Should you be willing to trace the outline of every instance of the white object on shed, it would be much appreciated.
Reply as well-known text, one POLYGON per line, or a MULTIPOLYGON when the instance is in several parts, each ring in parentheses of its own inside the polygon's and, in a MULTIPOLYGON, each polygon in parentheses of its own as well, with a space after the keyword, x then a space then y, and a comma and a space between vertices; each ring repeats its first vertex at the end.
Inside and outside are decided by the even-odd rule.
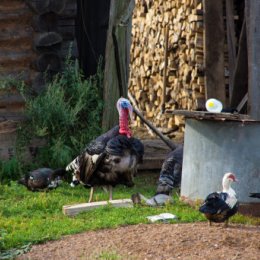
POLYGON ((223 107, 222 103, 218 100, 213 98, 209 99, 206 102, 206 108, 208 112, 216 113, 220 113, 222 111, 223 107))

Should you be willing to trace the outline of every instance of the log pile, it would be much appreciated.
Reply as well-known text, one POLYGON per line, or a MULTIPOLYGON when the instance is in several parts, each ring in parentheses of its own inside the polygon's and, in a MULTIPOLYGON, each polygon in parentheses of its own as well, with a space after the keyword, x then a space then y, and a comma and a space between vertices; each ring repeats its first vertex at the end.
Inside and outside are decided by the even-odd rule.
MULTIPOLYGON (((134 96, 140 108, 144 113, 145 117, 152 121, 157 127, 166 128, 175 128, 177 125, 182 132, 184 129, 184 119, 180 116, 168 116, 164 113, 165 109, 175 110, 173 109, 197 110, 203 108, 205 103, 204 73, 203 62, 203 8, 201 0, 181 0, 171 1, 160 0, 156 1, 148 0, 136 1, 136 6, 133 16, 131 56, 130 67, 129 89, 130 93, 134 96)), ((141 123, 137 117, 136 122, 137 127, 141 123)))

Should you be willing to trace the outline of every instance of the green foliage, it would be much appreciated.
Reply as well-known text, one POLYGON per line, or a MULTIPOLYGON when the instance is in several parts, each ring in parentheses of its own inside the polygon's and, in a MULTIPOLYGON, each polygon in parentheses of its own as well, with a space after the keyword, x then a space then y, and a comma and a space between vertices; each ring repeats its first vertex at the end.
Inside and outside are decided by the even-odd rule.
MULTIPOLYGON (((179 223, 201 221, 205 221, 204 216, 199 212, 197 208, 193 208, 188 205, 181 202, 176 194, 174 196, 174 204, 156 208, 152 207, 138 206, 131 208, 116 208, 109 205, 81 213, 72 218, 64 215, 62 212, 62 206, 81 203, 85 203, 89 195, 89 190, 80 185, 72 189, 68 183, 64 183, 56 189, 49 192, 30 192, 25 187, 12 182, 10 186, 0 185, 0 224, 2 236, 0 240, 0 250, 8 250, 12 248, 20 249, 24 245, 39 243, 44 241, 58 239, 62 236, 89 230, 96 230, 106 228, 114 228, 120 226, 142 223, 149 223, 146 217, 152 215, 168 212, 177 215, 178 219, 169 223, 179 223)), ((132 188, 127 188, 121 185, 115 188, 112 195, 114 199, 130 198, 133 193, 140 192, 148 197, 153 195, 156 188, 156 184, 158 177, 158 173, 145 173, 145 174, 137 176, 135 181, 136 185, 132 188)), ((256 224, 260 225, 259 219, 240 216, 236 219, 236 223, 252 224, 256 224)), ((101 189, 97 189, 94 194, 94 200, 107 200, 109 195, 101 189)), ((116 255, 107 255, 107 260, 115 256, 116 255)), ((230 222, 235 222, 233 217, 230 222)), ((103 257, 106 256, 105 252, 103 252, 103 257)))
MULTIPOLYGON (((61 167, 65 165, 85 147, 88 142, 101 133, 102 95, 102 87, 103 75, 99 67, 97 74, 85 80, 80 72, 77 63, 68 59, 63 72, 55 77, 47 86, 45 90, 36 97, 24 92, 23 93, 26 100, 26 108, 25 113, 28 119, 20 128, 18 132, 18 150, 27 146, 33 140, 39 140, 44 139, 45 145, 40 148, 34 162, 40 166, 61 167)), ((20 151, 16 154, 22 154, 20 151)))
POLYGON ((23 81, 19 80, 19 76, 16 78, 10 77, 0 78, 0 90, 7 91, 5 92, 10 92, 15 90, 20 93, 24 91, 25 87, 25 83, 23 81))
POLYGON ((9 160, 5 161, 0 161, 0 183, 7 184, 11 181, 9 180, 15 180, 20 176, 21 176, 22 171, 20 162, 15 158, 14 157, 9 160))
POLYGON ((115 252, 108 252, 104 251, 102 252, 95 257, 94 259, 103 260, 123 260, 124 258, 120 256, 120 255, 115 252))

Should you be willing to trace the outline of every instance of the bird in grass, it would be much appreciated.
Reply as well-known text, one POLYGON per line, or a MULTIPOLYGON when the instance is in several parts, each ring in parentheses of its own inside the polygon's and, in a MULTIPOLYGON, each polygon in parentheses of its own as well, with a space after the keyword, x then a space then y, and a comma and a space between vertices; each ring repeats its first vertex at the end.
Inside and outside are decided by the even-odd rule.
POLYGON ((117 102, 117 109, 119 113, 119 126, 117 125, 91 142, 80 155, 73 160, 66 168, 67 171, 72 171, 73 179, 71 186, 81 183, 87 188, 91 188, 88 202, 92 202, 93 198, 94 187, 99 186, 108 187, 109 193, 109 200, 112 200, 112 187, 121 184, 130 187, 134 186, 133 178, 137 170, 137 165, 142 162, 144 151, 144 147, 142 143, 139 139, 133 137, 129 127, 129 116, 131 119, 133 109, 129 101, 124 98, 120 98, 117 102))
POLYGON ((24 175, 19 181, 18 179, 18 184, 21 184, 27 187, 28 190, 33 191, 39 191, 48 190, 52 189, 57 188, 62 181, 62 178, 66 175, 66 171, 63 169, 58 169, 54 170, 49 168, 41 168, 34 170, 24 175))
POLYGON ((233 173, 226 173, 223 178, 222 181, 222 185, 223 189, 222 192, 214 192, 209 194, 206 198, 203 204, 200 206, 199 211, 202 212, 209 221, 210 227, 212 224, 212 222, 221 223, 221 222, 225 222, 225 227, 229 226, 228 225, 228 221, 230 217, 237 213, 239 205, 239 203, 235 192, 231 187, 232 183, 238 181, 233 173))

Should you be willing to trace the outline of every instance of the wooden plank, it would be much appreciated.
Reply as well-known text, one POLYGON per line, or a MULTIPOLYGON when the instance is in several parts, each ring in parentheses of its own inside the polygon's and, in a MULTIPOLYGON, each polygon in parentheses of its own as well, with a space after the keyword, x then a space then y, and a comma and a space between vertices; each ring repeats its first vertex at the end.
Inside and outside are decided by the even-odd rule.
POLYGON ((116 108, 116 103, 119 97, 123 96, 127 98, 128 76, 129 59, 130 51, 131 21, 130 17, 127 21, 127 26, 124 24, 125 20, 123 17, 129 17, 129 6, 132 6, 134 0, 121 1, 111 0, 110 6, 110 10, 109 27, 107 34, 107 38, 105 60, 104 85, 104 101, 103 120, 102 125, 103 129, 109 129, 115 125, 118 121, 118 114, 116 108))
POLYGON ((247 39, 248 61, 248 93, 249 97, 248 102, 248 113, 253 119, 258 120, 260 119, 260 70, 260 32, 259 28, 260 20, 260 0, 249 0, 245 2, 245 12, 247 31, 247 39))
POLYGON ((225 108, 226 105, 225 82, 224 73, 224 39, 225 37, 224 32, 223 9, 223 5, 222 1, 208 0, 203 0, 204 12, 204 24, 205 28, 204 47, 205 53, 204 57, 205 73, 205 81, 206 99, 213 98, 218 98, 223 104, 225 108))
POLYGON ((151 122, 144 118, 144 117, 140 111, 137 109, 135 104, 136 104, 134 99, 130 93, 128 93, 128 96, 133 105, 133 110, 136 114, 141 120, 143 122, 158 136, 172 149, 175 149, 176 147, 176 146, 168 137, 163 135, 151 122))
MULTIPOLYGON (((233 89, 233 75, 235 67, 236 55, 236 43, 235 34, 234 15, 234 7, 233 0, 226 0, 226 21, 227 33, 228 51, 229 71, 229 93, 232 93, 233 89)), ((231 94, 229 94, 230 99, 231 101, 231 94)))
POLYGON ((228 120, 241 121, 245 121, 256 122, 247 115, 240 114, 222 113, 213 113, 205 111, 194 111, 180 110, 176 110, 170 111, 172 110, 166 110, 166 114, 181 115, 185 116, 187 118, 195 118, 200 120, 204 119, 217 120, 221 120, 223 121, 228 120))
POLYGON ((169 26, 166 26, 165 33, 164 38, 165 36, 164 57, 164 62, 163 79, 163 90, 162 99, 161 110, 163 114, 165 111, 166 96, 167 78, 168 60, 168 50, 169 32, 169 26))
POLYGON ((235 67, 233 75, 233 87, 230 98, 231 101, 230 106, 233 107, 237 107, 239 103, 245 95, 247 93, 248 77, 248 64, 247 51, 246 30, 245 20, 244 20, 241 31, 239 41, 237 58, 236 60, 235 67))
POLYGON ((241 111, 248 100, 248 93, 246 93, 246 94, 237 107, 237 111, 240 112, 241 111))
POLYGON ((72 205, 64 205, 62 209, 62 212, 66 215, 70 216, 74 216, 80 213, 104 206, 110 205, 114 207, 133 207, 133 204, 131 199, 117 199, 119 200, 102 201, 96 202, 84 203, 72 205))

